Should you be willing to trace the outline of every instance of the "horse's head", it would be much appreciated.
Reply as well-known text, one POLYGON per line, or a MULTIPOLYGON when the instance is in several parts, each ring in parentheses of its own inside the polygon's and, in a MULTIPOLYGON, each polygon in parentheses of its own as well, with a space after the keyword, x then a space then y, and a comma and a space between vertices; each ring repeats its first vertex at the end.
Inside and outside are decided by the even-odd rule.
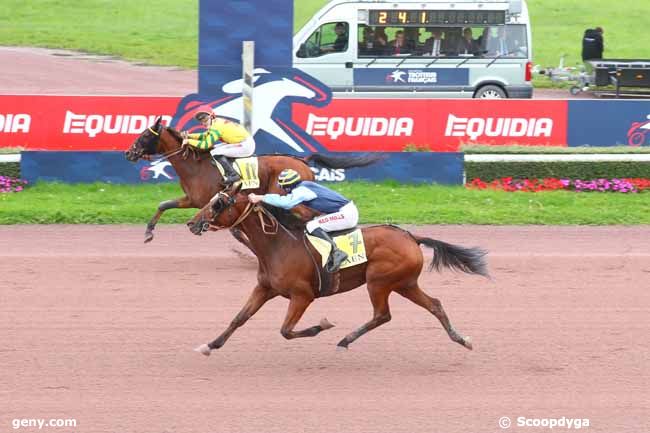
POLYGON ((129 149, 125 153, 125 157, 128 161, 135 162, 141 158, 146 157, 160 153, 162 153, 160 147, 160 138, 164 128, 165 128, 162 122, 162 117, 159 117, 153 126, 146 128, 136 139, 129 149))
POLYGON ((209 230, 217 230, 220 228, 228 228, 232 227, 246 210, 249 205, 247 195, 240 193, 241 184, 235 190, 218 192, 187 224, 188 227, 193 234, 199 235, 209 230))

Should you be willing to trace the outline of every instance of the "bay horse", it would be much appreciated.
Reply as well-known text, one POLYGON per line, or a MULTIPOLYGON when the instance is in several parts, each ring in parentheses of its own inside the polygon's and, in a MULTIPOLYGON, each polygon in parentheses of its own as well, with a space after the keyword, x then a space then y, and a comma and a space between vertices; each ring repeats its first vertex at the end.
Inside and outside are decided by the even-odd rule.
MULTIPOLYGON (((264 204, 252 205, 245 194, 239 193, 232 195, 224 192, 219 194, 187 223, 191 232, 198 235, 209 230, 240 228, 247 236, 258 259, 257 283, 245 305, 222 334, 210 343, 199 346, 195 350, 207 356, 210 352, 223 346, 230 336, 263 306, 270 299, 281 296, 289 299, 288 311, 281 327, 281 334, 287 339, 312 337, 334 326, 325 318, 317 325, 298 331, 293 330, 307 308, 319 295, 319 270, 314 259, 315 250, 304 239, 304 221, 314 216, 314 211, 304 206, 295 207, 290 213, 264 204), (303 216, 299 220, 295 214, 303 216)), ((345 349, 362 335, 391 320, 388 298, 391 292, 395 292, 424 308, 438 319, 452 340, 471 350, 471 339, 458 333, 452 325, 439 300, 429 296, 417 285, 424 259, 420 244, 431 248, 435 251, 428 270, 445 267, 471 274, 489 277, 485 260, 486 252, 478 248, 465 248, 430 238, 417 236, 395 225, 380 225, 362 228, 368 262, 340 270, 339 290, 332 294, 344 293, 366 284, 374 312, 372 319, 340 340, 337 346, 345 349)))
MULTIPOLYGON (((161 155, 170 162, 179 177, 184 196, 173 200, 167 200, 160 203, 156 212, 147 225, 144 243, 153 241, 153 231, 161 216, 166 210, 178 208, 202 208, 218 192, 224 189, 222 174, 211 164, 211 155, 206 151, 200 151, 188 146, 183 148, 180 133, 174 129, 163 125, 160 116, 154 125, 145 129, 125 153, 125 158, 133 163, 141 159, 149 159, 153 155, 161 155)), ((304 180, 314 180, 314 174, 307 163, 312 162, 331 169, 360 167, 370 165, 384 158, 380 155, 338 156, 315 154, 302 158, 294 155, 259 155, 259 168, 260 188, 250 191, 262 194, 269 192, 279 193, 282 191, 277 184, 276 180, 281 171, 287 168, 291 168, 299 172, 304 180)), ((247 243, 237 235, 235 230, 235 237, 242 242, 247 243)))

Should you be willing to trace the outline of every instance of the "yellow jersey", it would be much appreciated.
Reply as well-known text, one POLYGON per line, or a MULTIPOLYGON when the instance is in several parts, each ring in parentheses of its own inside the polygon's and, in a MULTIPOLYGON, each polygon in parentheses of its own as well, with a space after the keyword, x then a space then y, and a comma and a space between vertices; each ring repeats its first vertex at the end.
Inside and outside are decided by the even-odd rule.
POLYGON ((226 119, 217 117, 213 120, 209 129, 203 133, 188 134, 188 144, 194 147, 205 150, 211 149, 216 144, 220 142, 231 144, 241 143, 250 136, 249 132, 240 124, 226 119))

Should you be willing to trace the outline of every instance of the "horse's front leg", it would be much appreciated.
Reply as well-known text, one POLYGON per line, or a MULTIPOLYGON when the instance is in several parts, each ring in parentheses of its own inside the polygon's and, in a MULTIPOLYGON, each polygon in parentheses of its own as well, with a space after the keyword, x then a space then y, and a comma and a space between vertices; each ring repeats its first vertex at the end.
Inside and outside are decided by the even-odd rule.
POLYGON ((147 243, 154 239, 153 231, 155 227, 162 215, 166 210, 178 208, 189 208, 193 207, 190 199, 186 196, 178 199, 165 201, 159 204, 158 209, 156 213, 149 222, 146 229, 145 234, 145 238, 144 242, 147 243))
POLYGON ((225 343, 237 328, 245 324, 247 320, 251 317, 269 300, 276 296, 276 295, 267 288, 260 285, 257 285, 251 294, 245 305, 232 321, 226 330, 214 340, 208 344, 203 344, 194 350, 208 356, 210 355, 211 350, 218 349, 224 345, 225 343))

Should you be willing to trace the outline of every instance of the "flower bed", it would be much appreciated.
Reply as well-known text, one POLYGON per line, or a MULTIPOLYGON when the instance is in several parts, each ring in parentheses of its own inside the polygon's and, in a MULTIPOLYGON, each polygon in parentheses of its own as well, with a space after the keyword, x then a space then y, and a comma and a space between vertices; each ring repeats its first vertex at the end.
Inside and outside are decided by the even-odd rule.
POLYGON ((514 192, 518 191, 527 192, 535 192, 561 190, 566 190, 578 192, 605 192, 628 193, 636 193, 645 190, 650 190, 650 179, 641 179, 637 178, 625 179, 595 179, 591 180, 547 178, 541 179, 515 179, 511 177, 505 177, 486 182, 478 178, 474 179, 465 186, 469 189, 486 189, 501 190, 509 192, 514 192))
POLYGON ((28 181, 4 176, 0 176, 0 193, 6 193, 19 192, 23 190, 26 185, 27 185, 28 181))

